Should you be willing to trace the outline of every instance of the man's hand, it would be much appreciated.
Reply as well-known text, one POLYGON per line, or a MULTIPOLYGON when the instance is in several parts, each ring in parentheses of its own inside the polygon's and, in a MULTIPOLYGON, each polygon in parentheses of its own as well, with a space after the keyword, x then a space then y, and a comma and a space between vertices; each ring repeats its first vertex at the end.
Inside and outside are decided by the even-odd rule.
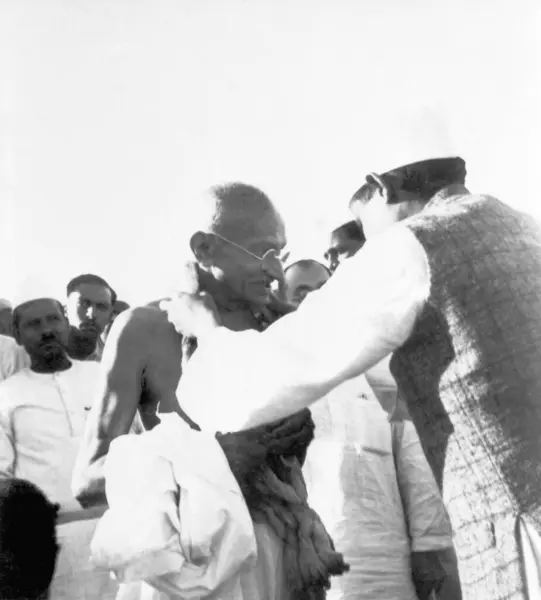
MULTIPOLYGON (((440 598, 440 594, 448 576, 443 554, 437 551, 427 551, 425 552, 412 552, 411 556, 412 566, 412 574, 413 580, 419 600, 430 600, 440 598)), ((460 600, 460 596, 456 596, 456 600, 460 600)))

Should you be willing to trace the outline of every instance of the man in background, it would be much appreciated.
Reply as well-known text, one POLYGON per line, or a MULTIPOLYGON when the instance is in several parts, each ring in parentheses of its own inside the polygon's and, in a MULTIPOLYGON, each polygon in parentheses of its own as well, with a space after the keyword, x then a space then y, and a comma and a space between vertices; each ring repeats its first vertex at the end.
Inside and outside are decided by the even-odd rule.
POLYGON ((67 286, 67 302, 66 306, 68 319, 70 324, 70 332, 68 348, 69 355, 77 360, 100 361, 102 356, 106 329, 112 316, 116 299, 116 294, 112 287, 100 276, 93 274, 82 274, 71 280, 67 286))
POLYGON ((13 330, 16 342, 24 348, 30 359, 30 367, 21 370, 0 384, 0 479, 14 477, 27 479, 41 488, 53 502, 60 504, 63 511, 81 508, 71 493, 71 479, 73 466, 83 432, 86 418, 94 396, 99 368, 97 363, 75 361, 69 357, 66 350, 69 334, 69 325, 60 302, 52 297, 38 297, 22 298, 14 309, 13 330))
MULTIPOLYGON (((405 411, 396 410, 396 387, 385 359, 375 369, 377 381, 386 380, 385 394, 380 400, 363 375, 343 384, 310 408, 316 426, 315 438, 308 450, 303 470, 311 502, 322 516, 336 545, 344 554, 351 567, 349 572, 334 581, 326 597, 330 600, 460 600, 461 592, 452 540, 451 526, 439 491, 414 426, 405 411), (417 557, 419 553, 435 553, 446 567, 439 573, 428 573, 418 568, 417 557), (393 389, 394 401, 388 402, 389 381, 393 389), (441 586, 440 593, 430 596, 432 589, 441 586)), ((299 287, 304 293, 298 298, 297 306, 310 293, 321 288, 331 275, 319 262, 307 260, 308 269, 296 268, 289 276, 286 268, 286 296, 294 300, 299 287), (326 270, 326 278, 322 277, 320 266, 326 270)))
POLYGON ((12 334, 12 305, 8 300, 4 299, 0 299, 0 335, 11 336, 12 334))
POLYGON ((330 271, 334 272, 341 262, 355 254, 364 244, 366 240, 360 223, 354 221, 350 221, 335 229, 331 234, 328 248, 323 257, 328 261, 330 271))
POLYGON ((29 358, 30 364, 0 384, 0 480, 7 481, 13 477, 25 479, 33 483, 43 490, 51 501, 59 505, 58 537, 60 548, 55 576, 51 585, 51 597, 57 600, 72 600, 79 597, 88 600, 113 600, 118 586, 107 573, 95 570, 89 562, 90 544, 97 519, 96 511, 84 511, 71 492, 72 471, 95 392, 100 365, 93 361, 78 361, 68 356, 67 349, 70 328, 62 304, 45 292, 44 298, 33 294, 21 294, 14 311, 14 336, 29 358))
POLYGON ((315 260, 309 259, 302 259, 291 264, 284 270, 285 290, 285 296, 287 301, 297 306, 301 303, 308 294, 320 288, 327 282, 331 275, 331 273, 327 267, 315 260))

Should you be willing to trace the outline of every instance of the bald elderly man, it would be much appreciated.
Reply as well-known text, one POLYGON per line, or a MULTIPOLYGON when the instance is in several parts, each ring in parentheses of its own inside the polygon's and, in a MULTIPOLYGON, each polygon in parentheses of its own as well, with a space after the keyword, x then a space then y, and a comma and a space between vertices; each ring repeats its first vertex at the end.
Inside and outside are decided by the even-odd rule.
MULTIPOLYGON (((176 413, 194 429, 229 431, 227 414, 220 420, 217 412, 201 404, 187 408, 176 392, 185 362, 190 358, 197 346, 197 340, 179 334, 169 322, 166 315, 156 302, 148 306, 128 310, 117 316, 108 337, 102 359, 101 386, 89 418, 85 437, 78 458, 73 481, 74 493, 83 506, 105 502, 104 465, 110 445, 115 439, 127 433, 138 410, 146 430, 150 430, 160 423, 160 414, 176 413)), ((276 300, 271 292, 271 283, 284 277, 279 256, 286 243, 285 227, 281 217, 268 197, 260 189, 241 183, 232 183, 210 188, 194 209, 196 216, 188 243, 193 259, 186 268, 186 285, 212 297, 224 326, 235 331, 251 330, 261 331, 292 307, 276 300)), ((281 542, 274 531, 262 523, 255 526, 259 555, 255 568, 244 574, 245 598, 284 598, 285 580, 282 574, 281 542)), ((232 460, 237 466, 249 458, 248 452, 261 446, 256 439, 250 447, 239 448, 239 460, 232 460)), ((234 404, 234 398, 224 398, 222 404, 226 411, 229 404, 234 404)), ((258 461, 263 462, 268 447, 263 444, 258 461)), ((310 438, 314 427, 307 422, 310 438)), ((311 418, 307 411, 304 420, 311 418)), ((299 438, 306 439, 302 431, 299 438)))
MULTIPOLYGON (((182 398, 177 399, 176 391, 182 372, 182 363, 193 350, 191 343, 179 336, 156 301, 147 306, 130 309, 117 316, 108 337, 102 361, 102 383, 86 440, 81 450, 74 485, 78 497, 83 504, 104 500, 104 484, 102 468, 110 441, 127 432, 138 410, 145 428, 151 429, 160 422, 158 413, 176 412, 191 421, 181 408, 182 398)), ((282 219, 267 196, 256 188, 239 182, 211 188, 202 199, 195 230, 188 241, 193 258, 188 277, 195 277, 198 288, 211 295, 217 305, 223 325, 233 330, 260 329, 279 315, 283 305, 270 306, 274 300, 270 290, 272 281, 283 278, 282 265, 278 257, 286 243, 285 227, 282 219)))

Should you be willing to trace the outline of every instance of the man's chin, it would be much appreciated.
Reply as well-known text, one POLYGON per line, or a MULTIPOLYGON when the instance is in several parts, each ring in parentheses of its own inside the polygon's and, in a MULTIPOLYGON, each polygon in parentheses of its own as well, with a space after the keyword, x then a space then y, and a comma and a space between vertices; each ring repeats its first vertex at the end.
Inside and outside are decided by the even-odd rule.
POLYGON ((42 355, 46 362, 50 363, 54 363, 63 360, 66 355, 65 349, 61 346, 57 345, 53 346, 52 345, 46 347, 42 349, 42 355))

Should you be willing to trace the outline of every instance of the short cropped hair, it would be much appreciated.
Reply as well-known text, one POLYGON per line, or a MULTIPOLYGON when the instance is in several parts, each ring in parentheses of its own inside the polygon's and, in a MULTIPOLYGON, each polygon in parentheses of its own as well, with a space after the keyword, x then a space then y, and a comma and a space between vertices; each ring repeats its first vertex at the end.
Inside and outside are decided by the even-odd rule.
POLYGON ((354 220, 352 220, 340 226, 332 231, 331 237, 345 237, 350 240, 357 241, 363 244, 366 240, 361 223, 354 220))
POLYGON ((59 548, 56 536, 56 525, 59 505, 51 503, 40 489, 30 482, 20 479, 13 478, 0 481, 0 598, 24 599, 34 599, 46 597, 53 577, 59 548))
MULTIPOLYGON (((382 180, 390 187, 393 192, 388 200, 391 205, 400 202, 396 192, 400 190, 416 194, 422 201, 427 202, 440 190, 452 184, 465 184, 466 172, 466 162, 460 157, 433 159, 417 162, 394 169, 381 175, 382 180)), ((378 190, 378 186, 370 175, 366 179, 366 183, 357 190, 350 201, 350 206, 357 202, 366 203, 370 201, 378 190)))
POLYGON ((190 212, 186 217, 187 232, 190 236, 197 231, 201 231, 205 233, 216 233, 228 237, 231 227, 243 233, 249 233, 269 216, 281 218, 274 204, 264 192, 255 186, 239 182, 230 182, 210 187, 200 196, 190 212), (257 214, 257 220, 252 216, 257 214))
POLYGON ((117 295, 113 288, 110 286, 106 280, 99 276, 94 274, 82 274, 77 276, 68 282, 66 290, 67 296, 71 295, 73 292, 77 291, 80 286, 84 284, 94 284, 103 286, 110 290, 112 302, 113 306, 117 299, 117 295))
POLYGON ((288 265, 285 269, 284 272, 285 275, 292 267, 298 267, 302 269, 307 269, 314 265, 318 265, 324 269, 330 277, 332 274, 328 267, 316 260, 312 259, 302 259, 288 265))

